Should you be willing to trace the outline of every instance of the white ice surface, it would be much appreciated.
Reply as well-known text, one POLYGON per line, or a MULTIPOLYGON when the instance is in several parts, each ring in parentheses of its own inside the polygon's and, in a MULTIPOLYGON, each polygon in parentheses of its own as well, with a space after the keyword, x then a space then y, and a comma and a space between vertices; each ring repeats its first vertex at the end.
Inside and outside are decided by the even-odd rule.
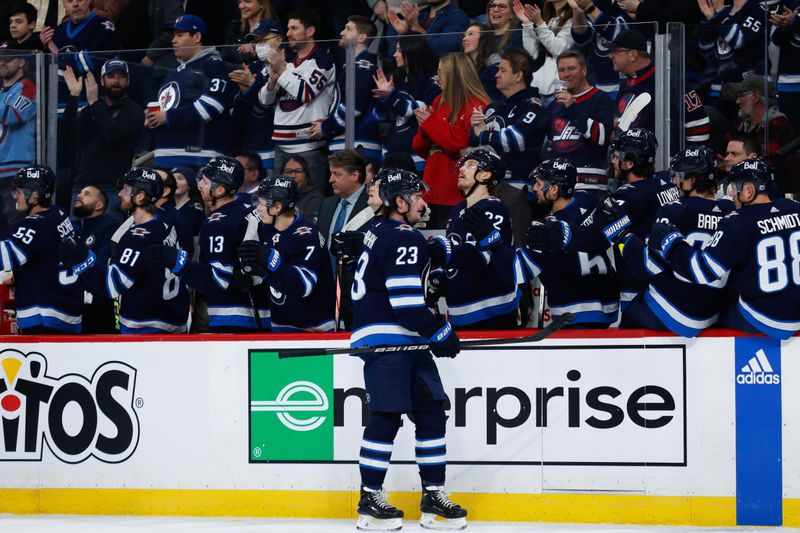
MULTIPOLYGON (((125 533, 130 532, 169 533, 355 533, 355 520, 260 519, 242 519, 167 517, 72 516, 24 516, 0 515, 0 533, 125 533)), ((800 533, 800 529, 788 528, 716 528, 673 526, 640 526, 552 524, 525 523, 471 522, 465 532, 498 533, 703 533, 759 531, 773 533, 800 533)), ((401 531, 426 531, 413 521, 406 521, 401 531)))

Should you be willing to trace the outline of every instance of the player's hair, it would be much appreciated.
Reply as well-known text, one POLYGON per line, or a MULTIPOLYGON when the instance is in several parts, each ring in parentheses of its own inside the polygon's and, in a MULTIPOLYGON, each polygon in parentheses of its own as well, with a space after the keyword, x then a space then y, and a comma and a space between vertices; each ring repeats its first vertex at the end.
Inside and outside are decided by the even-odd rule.
POLYGON ((757 155, 762 155, 762 144, 759 136, 752 135, 752 134, 736 133, 729 138, 729 142, 734 141, 741 142, 746 153, 754 153, 757 155))
POLYGON ((173 201, 175 194, 177 186, 177 182, 175 177, 171 169, 158 167, 153 170, 159 171, 164 173, 166 175, 162 179, 165 188, 169 188, 170 191, 167 197, 166 196, 167 201, 173 201))
POLYGON ((105 212, 108 208, 108 197, 103 190, 99 186, 94 184, 91 184, 86 186, 96 190, 98 194, 98 198, 103 205, 103 211, 105 212))
POLYGON ((366 160, 359 154, 352 150, 346 149, 329 156, 329 164, 331 167, 344 168, 348 173, 359 172, 359 183, 364 183, 366 178, 366 160))
POLYGON ((314 38, 318 38, 319 34, 323 30, 320 19, 316 12, 308 9, 301 9, 296 11, 295 11, 289 15, 288 20, 294 19, 299 21, 305 28, 314 27, 315 31, 314 38))
POLYGON ((528 52, 520 48, 509 48, 501 54, 501 59, 508 61, 514 74, 522 71, 523 77, 523 81, 526 87, 530 85, 533 77, 534 65, 534 61, 528 52))
POLYGON ((31 4, 27 2, 23 1, 18 1, 13 3, 8 12, 12 16, 22 13, 26 16, 28 23, 36 23, 38 15, 38 10, 31 4))
POLYGON ((476 54, 474 61, 477 72, 481 72, 489 63, 491 56, 497 53, 498 45, 497 41, 492 30, 488 25, 479 23, 472 23, 466 28, 465 33, 471 28, 477 28, 479 32, 479 37, 476 54))
POLYGON ((574 58, 578 62, 579 66, 585 69, 587 66, 586 59, 583 53, 579 50, 574 48, 570 48, 559 54, 556 59, 556 64, 563 59, 570 58, 574 58))
MULTIPOLYGON (((271 6, 270 0, 257 0, 260 7, 259 16, 260 14, 259 20, 266 19, 274 19, 276 18, 271 6)), ((243 33, 249 33, 253 28, 249 26, 247 19, 241 18, 241 24, 240 31, 243 33)))
POLYGON ((373 21, 368 17, 361 15, 350 15, 346 21, 351 22, 355 25, 356 29, 359 34, 365 34, 369 43, 371 38, 375 37, 377 33, 377 28, 373 21))
POLYGON ((413 87, 416 83, 435 74, 437 67, 437 58, 429 45, 425 36, 412 32, 406 34, 398 35, 397 44, 403 57, 405 62, 405 66, 396 70, 394 74, 395 84, 406 84, 413 87))
POLYGON ((460 114, 464 112, 463 108, 471 98, 477 98, 487 105, 491 100, 481 83, 474 65, 470 58, 462 52, 452 52, 443 56, 439 61, 439 71, 445 82, 439 102, 438 107, 446 105, 450 108, 449 122, 454 125, 460 114))
MULTIPOLYGON (((265 176, 265 172, 261 158, 257 152, 250 150, 242 149, 237 151, 233 155, 233 157, 243 157, 247 159, 249 167, 254 168, 258 170, 259 174, 259 182, 265 176)), ((247 170, 248 166, 244 168, 247 170)))

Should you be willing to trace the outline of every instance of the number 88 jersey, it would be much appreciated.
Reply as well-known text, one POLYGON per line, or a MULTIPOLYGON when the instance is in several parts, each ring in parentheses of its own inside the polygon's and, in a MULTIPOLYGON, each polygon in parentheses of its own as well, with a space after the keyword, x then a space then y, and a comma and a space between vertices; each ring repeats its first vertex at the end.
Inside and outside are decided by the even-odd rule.
POLYGON ((438 322, 424 303, 423 270, 428 266, 429 258, 425 240, 421 233, 410 226, 394 219, 386 219, 375 222, 365 236, 364 249, 357 262, 351 294, 354 305, 353 330, 350 341, 352 347, 387 345, 406 345, 427 342, 419 333, 438 322))
POLYGON ((718 230, 701 251, 690 251, 685 249, 670 260, 674 269, 697 284, 714 285, 725 284, 729 276, 736 299, 735 304, 743 317, 754 327, 768 336, 787 339, 800 329, 800 255, 800 203, 783 198, 769 203, 748 206, 732 213, 719 222, 718 230))

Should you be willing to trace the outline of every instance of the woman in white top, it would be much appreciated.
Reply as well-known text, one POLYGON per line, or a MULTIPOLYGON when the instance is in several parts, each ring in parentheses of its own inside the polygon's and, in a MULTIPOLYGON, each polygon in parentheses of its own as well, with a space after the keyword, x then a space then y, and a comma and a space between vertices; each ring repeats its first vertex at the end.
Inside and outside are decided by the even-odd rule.
POLYGON ((566 0, 545 0, 544 9, 540 10, 538 6, 529 4, 522 4, 520 0, 514 0, 513 5, 515 13, 522 25, 523 31, 523 47, 535 60, 544 53, 545 57, 543 66, 534 72, 532 85, 538 89, 545 106, 552 100, 552 95, 557 91, 559 79, 556 64, 556 57, 562 52, 574 46, 571 34, 571 28, 575 15, 566 0))

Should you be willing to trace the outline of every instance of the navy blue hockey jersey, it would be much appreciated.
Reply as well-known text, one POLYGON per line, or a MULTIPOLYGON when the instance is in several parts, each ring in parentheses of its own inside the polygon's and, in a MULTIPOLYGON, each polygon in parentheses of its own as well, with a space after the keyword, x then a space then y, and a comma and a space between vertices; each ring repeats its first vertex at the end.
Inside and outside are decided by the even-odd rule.
MULTIPOLYGON (((687 337, 693 337, 716 322, 720 310, 724 302, 724 294, 721 288, 712 285, 696 286, 689 280, 671 271, 659 256, 652 254, 642 241, 635 236, 627 241, 623 249, 623 257, 629 273, 649 283, 644 293, 645 302, 662 323, 675 333, 687 337)), ((720 220, 734 209, 734 204, 729 200, 712 201, 701 197, 688 197, 661 207, 656 216, 657 221, 670 223, 678 227, 688 243, 698 249, 708 242, 716 231, 720 220)))
POLYGON ((273 247, 280 257, 280 266, 266 277, 265 282, 269 289, 269 305, 273 332, 312 331, 326 332, 334 330, 335 322, 334 316, 335 296, 334 284, 329 255, 321 235, 315 226, 305 218, 297 216, 287 230, 277 231, 273 225, 260 224, 259 229, 259 237, 260 241, 273 247))
MULTIPOLYGON (((379 121, 372 111, 375 105, 375 99, 371 93, 375 86, 373 78, 377 68, 377 57, 366 49, 355 57, 356 75, 355 73, 354 146, 363 148, 364 157, 380 161, 382 157, 379 129, 379 121)), ((330 151, 335 153, 345 149, 346 94, 345 85, 347 72, 345 65, 338 77, 338 99, 328 117, 322 124, 322 131, 325 138, 332 139, 329 145, 330 151)))
POLYGON ((612 130, 612 104, 607 94, 593 86, 586 92, 576 96, 573 104, 567 108, 562 104, 554 101, 547 108, 548 137, 547 150, 549 158, 563 157, 568 159, 576 166, 578 173, 576 189, 585 189, 606 190, 608 186, 607 167, 607 146, 612 130))
POLYGON ((737 309, 753 327, 771 337, 787 339, 800 329, 800 203, 786 199, 779 199, 770 203, 751 205, 731 213, 719 222, 718 230, 701 250, 680 245, 670 259, 670 265, 675 272, 699 285, 729 285, 735 296, 737 309))
POLYGON ((507 98, 491 102, 484 112, 486 128, 477 137, 471 129, 470 146, 489 145, 501 156, 507 170, 505 176, 517 185, 530 185, 529 175, 532 169, 538 165, 540 150, 545 134, 546 124, 541 101, 537 88, 528 87, 507 98))
MULTIPOLYGON (((213 211, 202 223, 199 235, 200 254, 198 263, 189 263, 179 274, 184 282, 190 287, 204 294, 208 305, 209 324, 210 328, 235 328, 258 329, 249 293, 232 286, 233 275, 240 267, 236 251, 239 244, 245 240, 247 235, 256 238, 257 232, 258 216, 252 206, 239 200, 233 200, 213 211)), ((252 289, 255 298, 259 301, 263 301, 265 305, 259 305, 259 314, 262 319, 262 327, 269 323, 269 312, 264 301, 260 296, 264 289, 259 286, 252 289)))
POLYGON ((105 284, 109 298, 122 298, 119 312, 120 332, 124 334, 159 333, 183 333, 187 331, 187 322, 189 314, 189 294, 179 278, 167 268, 152 268, 147 266, 141 256, 149 246, 164 244, 170 246, 177 246, 177 236, 175 230, 156 217, 147 222, 133 225, 123 234, 112 253, 111 261, 106 269, 92 269, 92 275, 98 272, 105 276, 105 284))
POLYGON ((483 211, 500 233, 504 245, 490 252, 479 250, 474 236, 464 228, 461 217, 466 207, 466 200, 453 207, 447 224, 446 235, 452 246, 452 255, 445 268, 447 278, 446 287, 446 298, 450 322, 455 327, 462 327, 492 318, 509 314, 517 310, 521 293, 517 285, 525 282, 521 265, 512 248, 513 235, 511 225, 510 213, 506 205, 493 196, 475 202, 474 207, 483 211))
POLYGON ((421 336, 420 332, 431 328, 438 321, 425 305, 422 275, 429 261, 426 242, 421 233, 410 226, 394 219, 375 221, 365 235, 364 249, 358 259, 351 292, 354 308, 353 330, 350 340, 351 347, 416 344, 430 341, 421 336))
POLYGON ((214 48, 205 48, 191 59, 168 72, 157 96, 162 110, 166 111, 166 125, 155 130, 155 148, 154 153, 156 166, 167 168, 182 165, 201 167, 209 160, 226 152, 228 147, 228 111, 231 106, 235 86, 228 78, 228 67, 214 48))
MULTIPOLYGON (((781 92, 800 92, 800 17, 795 16, 788 27, 783 28, 775 25, 771 26, 771 42, 779 47, 777 90, 781 92)), ((777 9, 782 14, 784 6, 795 12, 800 6, 800 0, 781 0, 777 9)))
POLYGON ((83 289, 76 276, 61 266, 58 261, 58 250, 62 239, 73 234, 73 227, 67 215, 57 207, 52 207, 42 212, 22 219, 6 240, 0 241, 0 271, 13 270, 16 292, 17 318, 20 329, 43 327, 55 329, 65 333, 80 333, 83 301, 83 289))
POLYGON ((390 117, 394 123, 384 145, 384 151, 389 152, 410 153, 420 174, 425 168, 425 160, 414 153, 412 149, 412 141, 418 129, 418 124, 414 112, 421 104, 431 106, 436 97, 441 93, 441 87, 438 83, 438 78, 434 75, 422 79, 412 87, 410 84, 397 87, 387 98, 378 100, 373 112, 380 121, 390 117))
MULTIPOLYGON (((615 277, 614 267, 609 248, 606 242, 598 240, 598 248, 590 253, 585 251, 571 252, 545 252, 524 247, 518 249, 517 253, 525 269, 526 276, 528 281, 538 277, 547 291, 548 304, 554 319, 569 311, 575 315, 575 324, 587 323, 612 324, 617 320, 619 308, 619 292, 615 277)), ((547 219, 566 222, 576 226, 583 224, 592 213, 596 204, 596 199, 591 193, 578 191, 566 207, 550 215, 547 219)))

